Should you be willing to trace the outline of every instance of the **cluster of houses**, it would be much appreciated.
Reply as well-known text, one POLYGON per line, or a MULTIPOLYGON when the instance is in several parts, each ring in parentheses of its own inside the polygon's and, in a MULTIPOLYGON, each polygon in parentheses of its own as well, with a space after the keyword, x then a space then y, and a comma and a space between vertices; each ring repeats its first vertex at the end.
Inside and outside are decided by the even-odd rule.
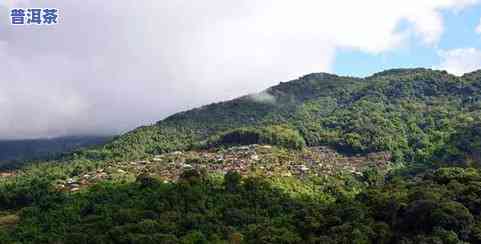
POLYGON ((106 163, 101 167, 90 172, 86 172, 71 178, 57 181, 56 186, 58 190, 74 192, 82 188, 103 180, 134 180, 139 174, 147 174, 167 182, 175 182, 185 169, 203 170, 209 173, 224 174, 230 171, 238 171, 242 176, 254 175, 268 177, 300 177, 330 175, 335 175, 341 172, 359 175, 368 167, 376 167, 382 169, 389 167, 391 158, 390 154, 385 152, 363 155, 345 156, 327 147, 313 147, 298 151, 283 149, 266 145, 250 145, 248 146, 240 146, 224 149, 193 151, 182 152, 178 151, 154 156, 145 160, 126 162, 116 162, 106 163))

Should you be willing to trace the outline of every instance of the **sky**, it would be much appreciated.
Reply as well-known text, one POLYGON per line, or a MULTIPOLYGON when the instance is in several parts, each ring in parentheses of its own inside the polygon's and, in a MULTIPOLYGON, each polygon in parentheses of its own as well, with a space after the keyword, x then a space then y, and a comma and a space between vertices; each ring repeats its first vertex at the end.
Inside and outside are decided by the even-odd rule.
POLYGON ((38 138, 88 134, 118 134, 146 124, 150 124, 176 112, 262 90, 270 86, 314 72, 324 72, 363 77, 390 68, 422 67, 446 70, 452 74, 459 75, 481 68, 481 0, 342 0, 330 1, 308 0, 238 0, 234 1, 216 0, 102 0, 0 0, 0 135, 0 139, 38 138), (50 26, 15 26, 10 24, 10 12, 11 8, 56 8, 60 10, 59 24, 50 26))

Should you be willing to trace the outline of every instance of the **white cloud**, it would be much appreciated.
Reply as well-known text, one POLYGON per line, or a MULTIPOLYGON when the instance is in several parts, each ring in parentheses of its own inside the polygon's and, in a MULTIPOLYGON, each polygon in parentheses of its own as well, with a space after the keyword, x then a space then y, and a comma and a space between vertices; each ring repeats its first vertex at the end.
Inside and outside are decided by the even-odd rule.
POLYGON ((251 93, 248 97, 254 101, 254 102, 270 104, 274 104, 276 102, 276 98, 267 91, 263 91, 258 93, 252 94, 251 93))
POLYGON ((439 51, 439 54, 442 60, 440 66, 436 68, 446 70, 451 73, 457 75, 461 75, 465 73, 471 72, 478 69, 481 69, 481 50, 473 48, 467 48, 463 49, 456 49, 439 51))
POLYGON ((443 32, 443 20, 440 12, 444 10, 459 11, 478 2, 474 0, 392 0, 341 0, 335 1, 301 0, 297 1, 257 0, 228 1, 222 0, 133 1, 97 0, 8 0, 0 2, 0 21, 8 21, 8 7, 19 6, 59 7, 62 12, 62 23, 52 28, 34 27, 19 28, 0 23, 0 57, 7 62, 0 67, 0 110, 4 119, 0 120, 0 138, 49 136, 79 133, 118 132, 158 120, 171 113, 203 104, 259 91, 277 83, 312 72, 331 71, 337 49, 352 49, 375 54, 392 50, 405 45, 411 40, 420 40, 427 45, 436 45, 443 32), (403 28, 399 30, 400 23, 407 23, 403 28))

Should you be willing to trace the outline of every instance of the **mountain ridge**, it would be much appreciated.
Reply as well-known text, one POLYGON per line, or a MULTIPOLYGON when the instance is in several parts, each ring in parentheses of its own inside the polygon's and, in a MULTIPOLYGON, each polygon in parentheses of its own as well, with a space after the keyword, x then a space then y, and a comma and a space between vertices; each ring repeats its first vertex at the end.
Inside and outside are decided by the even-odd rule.
POLYGON ((250 94, 226 101, 214 103, 174 114, 151 125, 139 127, 116 138, 101 148, 77 152, 76 156, 102 160, 142 158, 151 155, 179 150, 188 150, 205 146, 205 142, 211 138, 241 128, 261 128, 280 125, 300 133, 307 146, 331 146, 348 153, 367 153, 377 151, 389 151, 403 160, 413 161, 420 158, 424 161, 432 161, 436 150, 443 150, 440 145, 445 143, 450 135, 440 123, 439 116, 447 120, 451 127, 459 126, 463 116, 479 117, 480 95, 481 80, 476 76, 480 71, 473 72, 460 77, 441 71, 422 68, 412 69, 392 69, 379 72, 365 78, 360 78, 324 73, 311 73, 287 82, 281 82, 258 93, 250 94), (418 132, 422 132, 426 145, 419 145, 414 142, 418 132), (434 132, 443 134, 442 139, 430 134, 434 132), (415 121, 412 128, 406 125, 410 121, 415 121), (396 138, 391 135, 397 133, 402 136, 396 138), (417 148, 411 150, 412 145, 417 148))
POLYGON ((110 140, 111 136, 78 135, 77 135, 73 136, 67 136, 51 138, 23 139, 0 140, 0 168, 13 168, 18 167, 30 161, 42 161, 58 157, 58 155, 66 154, 72 151, 78 150, 81 148, 85 148, 104 144, 110 140))

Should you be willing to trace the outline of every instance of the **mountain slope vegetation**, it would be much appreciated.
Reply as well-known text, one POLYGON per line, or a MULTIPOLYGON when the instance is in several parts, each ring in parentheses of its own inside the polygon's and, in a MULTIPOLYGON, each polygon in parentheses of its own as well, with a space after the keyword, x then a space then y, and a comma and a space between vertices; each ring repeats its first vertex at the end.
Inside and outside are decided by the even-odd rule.
POLYGON ((166 152, 199 148, 205 147, 209 139, 239 128, 264 130, 271 126, 281 126, 299 133, 307 146, 330 145, 346 153, 365 153, 381 151, 388 151, 395 155, 397 161, 429 163, 450 158, 448 145, 458 128, 473 126, 474 121, 479 121, 481 104, 479 71, 457 77, 445 72, 419 68, 421 69, 397 69, 384 71, 363 79, 359 78, 345 77, 322 73, 310 74, 293 81, 281 83, 258 94, 249 95, 225 102, 217 103, 173 115, 153 125, 141 127, 117 138, 100 149, 82 151, 78 156, 95 159, 133 159, 166 152))
POLYGON ((69 152, 83 148, 101 145, 109 141, 112 137, 104 136, 71 136, 67 137, 63 137, 47 139, 35 139, 13 140, 0 140, 0 168, 13 168, 22 166, 27 161, 52 159, 60 156, 58 155, 69 153, 69 152))

